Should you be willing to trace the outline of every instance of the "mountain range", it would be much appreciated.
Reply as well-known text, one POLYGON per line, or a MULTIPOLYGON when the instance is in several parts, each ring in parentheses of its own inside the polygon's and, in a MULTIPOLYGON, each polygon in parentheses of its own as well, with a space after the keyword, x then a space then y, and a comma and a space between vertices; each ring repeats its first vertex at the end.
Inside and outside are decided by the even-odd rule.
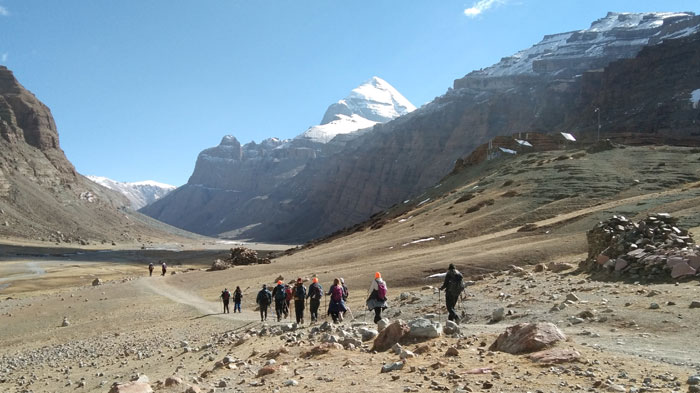
MULTIPOLYGON (((241 145, 232 137, 225 137, 220 146, 202 152, 189 183, 141 211, 175 226, 207 235, 278 242, 303 242, 344 228, 432 187, 455 166, 455 162, 492 138, 515 133, 569 131, 586 141, 596 137, 598 113, 604 137, 628 136, 627 140, 638 141, 640 135, 681 139, 698 134, 697 111, 692 111, 692 92, 700 86, 697 82, 697 33, 700 29, 700 18, 692 13, 610 13, 591 24, 589 29, 545 36, 542 41, 485 69, 474 71, 457 80, 445 94, 416 110, 358 132, 332 134, 313 127, 291 141, 269 139, 260 144, 241 145), (685 50, 689 55, 670 58, 664 53, 685 50), (633 69, 644 67, 651 74, 636 74, 633 69), (662 47, 656 51, 642 51, 653 47, 662 47)), ((356 110, 347 112, 347 104, 333 104, 324 118, 326 125, 333 123, 331 115, 344 122, 359 114, 356 110)))
POLYGON ((126 196, 130 203, 132 209, 137 210, 163 197, 176 188, 175 186, 150 180, 137 182, 120 182, 104 177, 87 175, 88 179, 109 189, 117 191, 126 196))

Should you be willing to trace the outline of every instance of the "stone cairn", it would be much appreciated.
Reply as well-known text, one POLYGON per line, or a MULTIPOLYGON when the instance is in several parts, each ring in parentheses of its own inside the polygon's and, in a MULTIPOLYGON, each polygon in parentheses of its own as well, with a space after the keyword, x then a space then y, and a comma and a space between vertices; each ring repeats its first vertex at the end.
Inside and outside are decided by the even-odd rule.
POLYGON ((666 213, 655 213, 636 223, 632 222, 623 216, 615 216, 598 224, 591 230, 587 232, 588 248, 588 258, 581 266, 587 271, 602 271, 619 277, 626 276, 633 279, 643 278, 650 279, 678 278, 698 275, 700 271, 700 247, 696 245, 688 231, 677 226, 677 219, 666 213))
POLYGON ((259 258, 256 251, 245 247, 238 247, 230 249, 230 257, 225 259, 218 259, 214 261, 210 270, 224 270, 239 265, 268 264, 272 262, 267 258, 259 258))

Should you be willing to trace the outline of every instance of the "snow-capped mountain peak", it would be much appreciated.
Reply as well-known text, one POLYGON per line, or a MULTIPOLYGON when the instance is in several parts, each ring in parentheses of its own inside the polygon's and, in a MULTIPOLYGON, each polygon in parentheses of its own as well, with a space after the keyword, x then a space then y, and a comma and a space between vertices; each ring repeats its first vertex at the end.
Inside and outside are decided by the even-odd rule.
POLYGON ((378 123, 384 123, 415 110, 416 107, 387 82, 375 76, 352 90, 348 96, 329 106, 322 119, 321 124, 310 128, 295 138, 309 140, 325 144, 338 134, 345 134, 373 126, 378 123))
POLYGON ((163 197, 176 188, 175 186, 150 180, 129 183, 125 182, 119 182, 105 177, 95 176, 85 176, 90 180, 112 190, 117 191, 125 195, 130 202, 135 211, 163 197))

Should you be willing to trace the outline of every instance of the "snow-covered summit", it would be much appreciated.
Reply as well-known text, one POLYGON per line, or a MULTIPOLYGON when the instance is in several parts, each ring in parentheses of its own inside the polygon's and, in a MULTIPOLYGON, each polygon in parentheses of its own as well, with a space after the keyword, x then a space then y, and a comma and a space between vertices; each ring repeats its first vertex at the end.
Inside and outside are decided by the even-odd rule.
POLYGON ((609 12, 604 18, 594 21, 588 29, 544 36, 540 42, 511 56, 503 58, 499 63, 481 70, 470 73, 468 77, 478 78, 521 75, 538 75, 545 74, 568 77, 589 69, 606 66, 609 62, 619 59, 634 57, 645 46, 659 43, 664 40, 684 37, 700 31, 700 18, 691 12, 669 13, 660 12, 646 13, 619 13, 609 12))
POLYGON ((135 182, 120 182, 105 177, 95 176, 85 176, 90 180, 107 188, 121 193, 127 197, 131 204, 133 209, 137 210, 163 197, 176 188, 175 186, 150 180, 135 182))
POLYGON ((375 76, 369 80, 352 90, 348 96, 329 106, 322 119, 321 124, 310 128, 295 138, 309 140, 325 144, 338 134, 345 134, 373 126, 378 123, 384 123, 415 110, 415 106, 386 81, 375 76))

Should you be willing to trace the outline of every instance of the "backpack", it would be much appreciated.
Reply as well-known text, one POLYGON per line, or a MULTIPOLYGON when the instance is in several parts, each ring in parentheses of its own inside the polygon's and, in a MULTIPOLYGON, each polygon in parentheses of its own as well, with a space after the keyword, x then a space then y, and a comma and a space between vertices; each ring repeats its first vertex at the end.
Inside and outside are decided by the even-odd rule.
POLYGON ((386 301, 387 289, 386 285, 384 281, 377 280, 378 287, 377 294, 377 299, 381 301, 386 301))
POLYGON ((286 299, 286 295, 284 286, 282 285, 278 285, 275 289, 275 300, 284 300, 286 299))
POLYGON ((309 296, 313 299, 317 300, 321 299, 323 295, 323 291, 321 285, 317 283, 315 283, 309 286, 309 296))
POLYGON ((461 273, 457 272, 450 278, 452 279, 448 282, 446 290, 452 294, 459 295, 463 291, 464 287, 463 277, 461 273))
POLYGON ((285 290, 285 299, 286 301, 290 301, 292 298, 292 296, 293 292, 291 287, 289 286, 287 286, 285 290))
POLYGON ((302 300, 305 298, 306 294, 306 288, 302 285, 298 285, 296 288, 296 299, 301 300, 302 300))
POLYGON ((230 292, 228 291, 222 291, 222 295, 221 295, 223 299, 224 300, 226 301, 230 299, 230 292))
POLYGON ((343 291, 342 287, 338 286, 333 286, 331 289, 331 299, 336 302, 342 301, 343 297, 343 291))

